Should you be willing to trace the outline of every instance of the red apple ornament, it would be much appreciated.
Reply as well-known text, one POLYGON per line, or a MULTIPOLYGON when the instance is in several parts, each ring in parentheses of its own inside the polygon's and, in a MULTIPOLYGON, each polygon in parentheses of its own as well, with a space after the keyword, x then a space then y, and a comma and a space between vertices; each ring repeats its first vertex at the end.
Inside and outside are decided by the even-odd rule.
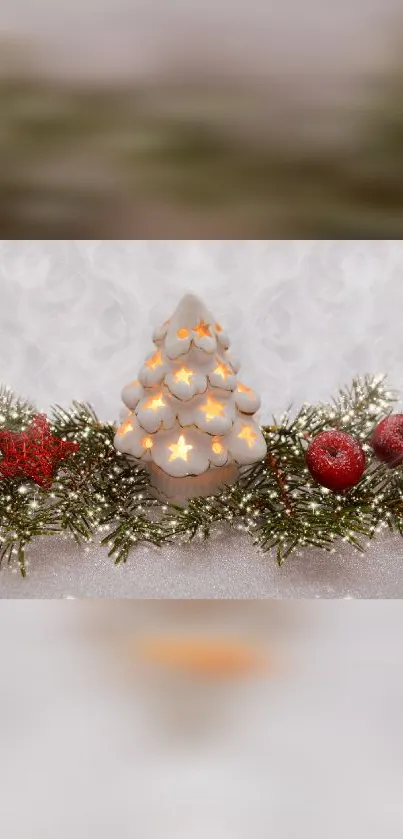
POLYGON ((376 427, 373 432, 371 439, 371 444, 377 458, 392 467, 396 466, 403 461, 403 414, 394 414, 383 419, 376 427))
POLYGON ((341 491, 356 485, 362 476, 365 468, 365 454, 359 443, 351 436, 344 432, 336 430, 329 430, 318 434, 309 445, 306 455, 307 466, 314 479, 323 486, 335 491, 341 491))

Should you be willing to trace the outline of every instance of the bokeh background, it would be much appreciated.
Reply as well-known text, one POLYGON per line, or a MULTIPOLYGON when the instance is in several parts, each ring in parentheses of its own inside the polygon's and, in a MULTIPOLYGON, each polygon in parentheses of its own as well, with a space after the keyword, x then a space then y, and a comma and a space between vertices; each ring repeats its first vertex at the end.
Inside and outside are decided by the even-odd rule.
POLYGON ((194 3, 128 0, 71 1, 66 7, 46 0, 3 0, 0 12, 0 230, 6 237, 203 237, 369 237, 400 236, 403 217, 403 67, 402 63, 403 13, 401 0, 342 0, 330 6, 317 0, 291 0, 272 6, 256 0, 194 3))
POLYGON ((242 839, 251 834, 259 839, 275 834, 278 839, 353 836, 400 838, 403 830, 401 709, 403 694, 402 644, 403 608, 401 603, 264 604, 222 603, 43 604, 38 603, 4 603, 0 612, 0 650, 2 665, 0 696, 0 769, 2 792, 0 827, 6 837, 39 836, 43 839, 119 835, 123 839, 142 834, 158 839, 242 839))

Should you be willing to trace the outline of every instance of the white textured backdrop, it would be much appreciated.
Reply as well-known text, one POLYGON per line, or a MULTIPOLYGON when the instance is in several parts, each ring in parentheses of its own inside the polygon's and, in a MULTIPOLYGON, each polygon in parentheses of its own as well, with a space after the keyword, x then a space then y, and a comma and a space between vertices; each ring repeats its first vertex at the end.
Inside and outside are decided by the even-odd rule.
POLYGON ((116 418, 120 405, 120 387, 135 376, 146 353, 151 349, 152 327, 170 315, 180 296, 189 289, 201 295, 229 330, 233 350, 242 360, 242 375, 262 396, 262 419, 290 403, 325 398, 357 372, 389 372, 392 385, 403 388, 403 241, 7 241, 0 243, 0 379, 45 409, 53 402, 69 403, 72 398, 90 400, 105 418, 116 418))

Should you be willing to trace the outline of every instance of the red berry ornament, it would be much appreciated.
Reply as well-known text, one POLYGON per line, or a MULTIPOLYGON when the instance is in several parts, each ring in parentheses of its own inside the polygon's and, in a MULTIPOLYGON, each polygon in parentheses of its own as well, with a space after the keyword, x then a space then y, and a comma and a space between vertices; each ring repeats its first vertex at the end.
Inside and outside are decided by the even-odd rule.
POLYGON ((357 484, 365 470, 365 454, 358 442, 347 433, 335 430, 329 430, 318 434, 311 442, 306 454, 306 460, 309 471, 315 480, 323 486, 336 491, 344 490, 357 484))
POLYGON ((378 424, 374 430, 371 439, 371 444, 375 454, 378 459, 388 464, 392 467, 397 465, 403 461, 403 414, 396 414, 387 417, 378 424))

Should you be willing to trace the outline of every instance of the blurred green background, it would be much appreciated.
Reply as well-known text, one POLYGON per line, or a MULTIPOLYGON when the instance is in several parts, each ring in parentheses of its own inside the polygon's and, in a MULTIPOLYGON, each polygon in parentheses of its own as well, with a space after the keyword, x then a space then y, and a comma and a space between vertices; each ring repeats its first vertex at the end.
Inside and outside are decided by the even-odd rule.
POLYGON ((239 81, 224 72, 161 74, 159 78, 116 79, 107 83, 53 75, 39 70, 26 52, 3 41, 0 75, 0 230, 6 238, 126 238, 166 238, 365 237, 400 237, 403 219, 403 71, 391 60, 386 68, 365 76, 348 97, 322 97, 320 103, 292 96, 292 83, 254 79, 239 81))

